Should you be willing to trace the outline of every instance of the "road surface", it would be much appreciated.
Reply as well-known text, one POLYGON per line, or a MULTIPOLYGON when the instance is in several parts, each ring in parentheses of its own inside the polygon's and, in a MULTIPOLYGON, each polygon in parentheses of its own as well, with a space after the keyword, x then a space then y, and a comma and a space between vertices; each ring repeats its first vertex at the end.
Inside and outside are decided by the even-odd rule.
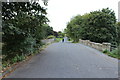
POLYGON ((92 48, 82 45, 83 44, 65 42, 65 43, 60 42, 58 43, 54 43, 50 45, 44 50, 39 54, 35 56, 29 61, 28 62, 17 69, 6 78, 117 78, 118 76, 118 60, 107 56, 96 50, 92 48))

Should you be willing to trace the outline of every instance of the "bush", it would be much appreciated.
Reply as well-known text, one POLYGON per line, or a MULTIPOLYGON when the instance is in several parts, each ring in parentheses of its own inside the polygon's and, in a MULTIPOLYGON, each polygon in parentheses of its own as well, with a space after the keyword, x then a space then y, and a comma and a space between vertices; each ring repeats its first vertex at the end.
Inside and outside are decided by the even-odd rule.
POLYGON ((63 38, 56 38, 55 41, 58 42, 62 41, 63 38))
POLYGON ((15 57, 11 59, 11 64, 21 61, 25 59, 25 56, 24 55, 18 56, 20 55, 16 55, 15 57))
POLYGON ((49 39, 55 38, 55 36, 51 35, 46 38, 49 39))
MULTIPOLYGON (((12 2, 8 4, 7 2, 3 2, 2 5, 2 32, 0 32, 0 37, 2 33, 3 34, 2 37, 4 46, 3 44, 2 48, 3 64, 8 62, 9 63, 13 63, 19 61, 24 60, 24 58, 28 55, 30 55, 39 50, 38 48, 42 45, 41 42, 41 40, 45 38, 46 36, 50 35, 51 32, 52 34, 53 29, 47 24, 48 20, 46 16, 46 10, 43 6, 42 8, 38 2, 29 3, 31 2, 12 2), (49 35, 48 33, 49 30, 49 35), (46 28, 45 26, 46 24, 46 28)), ((0 47, 1 49, 1 44, 0 47)), ((9 64, 4 64, 7 65, 9 64)))
POLYGON ((109 56, 120 59, 120 56, 118 52, 118 49, 116 49, 112 51, 111 52, 107 50, 104 50, 103 53, 107 54, 109 56))
POLYGON ((108 50, 104 50, 103 53, 108 53, 109 51, 108 50))

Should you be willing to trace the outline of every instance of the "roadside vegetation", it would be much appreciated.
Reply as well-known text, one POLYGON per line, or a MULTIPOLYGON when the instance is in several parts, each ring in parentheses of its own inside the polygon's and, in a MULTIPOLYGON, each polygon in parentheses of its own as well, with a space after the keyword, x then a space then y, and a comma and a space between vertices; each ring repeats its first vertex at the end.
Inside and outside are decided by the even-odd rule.
POLYGON ((58 42, 62 41, 63 38, 56 38, 55 41, 58 42))
POLYGON ((45 6, 46 6, 47 6, 46 2, 44 2, 45 4, 44 8, 40 5, 44 3, 33 2, 35 1, 31 2, 2 2, 2 32, 0 32, 2 38, 2 42, 0 42, 0 49, 2 49, 2 60, 3 68, 10 66, 12 66, 11 65, 24 60, 28 57, 37 53, 45 46, 47 45, 43 43, 42 44, 41 40, 46 39, 56 39, 57 42, 61 40, 64 36, 64 33, 60 32, 62 31, 57 32, 53 30, 53 29, 48 23, 50 22, 46 15, 47 15, 47 12, 45 6))
POLYGON ((58 35, 55 40, 57 42, 63 41, 62 40, 65 35, 63 32, 59 31, 58 30, 58 35))
POLYGON ((112 57, 115 58, 120 59, 120 56, 118 52, 118 49, 115 49, 111 51, 106 50, 102 52, 106 54, 107 54, 107 55, 112 57))
POLYGON ((105 51, 103 52, 113 57, 119 58, 120 55, 119 50, 120 40, 119 42, 120 38, 120 22, 117 22, 115 15, 115 12, 112 10, 108 8, 104 8, 101 10, 93 11, 89 13, 87 13, 83 15, 78 15, 74 17, 68 22, 67 27, 65 30, 66 33, 69 38, 73 39, 73 42, 79 42, 79 39, 85 40, 89 40, 93 42, 101 43, 105 42, 107 43, 111 43, 111 52, 105 51))
MULTIPOLYGON (((2 45, 2 60, 3 68, 6 67, 7 67, 17 62, 23 61, 24 60, 29 56, 39 52, 39 51, 43 44, 44 45, 41 41, 43 39, 47 39, 52 38, 58 36, 58 34, 55 30, 54 32, 52 27, 48 25, 49 21, 50 20, 46 17, 47 13, 46 8, 41 6, 40 3, 36 2, 32 1, 34 2, 2 2, 2 37, 2 43, 1 42, 0 45, 1 48, 1 43, 2 45)), ((45 4, 47 3, 45 2, 44 2, 45 4)))

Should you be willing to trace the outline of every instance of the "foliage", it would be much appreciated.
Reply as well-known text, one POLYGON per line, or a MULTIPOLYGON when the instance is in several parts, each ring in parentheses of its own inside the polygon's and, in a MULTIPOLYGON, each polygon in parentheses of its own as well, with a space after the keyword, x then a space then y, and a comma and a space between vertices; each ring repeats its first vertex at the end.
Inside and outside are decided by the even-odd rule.
POLYGON ((53 30, 53 34, 56 38, 57 37, 59 36, 58 32, 54 31, 53 30))
POLYGON ((111 52, 107 50, 104 50, 103 53, 107 54, 109 56, 120 59, 120 55, 118 53, 118 49, 116 49, 112 51, 111 52))
POLYGON ((120 22, 118 22, 116 23, 117 31, 117 42, 120 46, 120 22))
POLYGON ((87 14, 81 15, 83 16, 79 15, 78 15, 73 18, 72 18, 70 22, 68 22, 67 27, 67 36, 68 34, 70 38, 71 37, 75 42, 79 41, 80 38, 86 40, 90 40, 90 41, 102 43, 103 42, 111 42, 116 41, 116 26, 115 28, 116 19, 114 11, 113 11, 108 8, 104 9, 98 11, 94 11, 87 14))
POLYGON ((55 38, 55 41, 58 42, 62 41, 63 38, 55 38))
POLYGON ((66 31, 69 36, 70 37, 75 41, 73 42, 77 42, 78 41, 80 37, 80 33, 82 29, 81 28, 82 22, 83 20, 81 15, 79 15, 71 19, 71 21, 67 24, 67 28, 66 31))
POLYGON ((39 35, 43 35, 44 38, 46 38, 51 35, 54 35, 54 32, 52 27, 51 27, 47 24, 43 24, 43 28, 42 26, 43 30, 41 32, 43 33, 39 35))
POLYGON ((45 8, 40 6, 41 5, 37 2, 6 2, 2 2, 2 23, 3 37, 2 35, 4 46, 3 44, 2 52, 4 56, 3 62, 4 61, 11 61, 11 63, 12 63, 23 60, 25 57, 25 56, 29 55, 33 53, 42 45, 41 43, 41 39, 43 39, 52 34, 53 33, 53 29, 46 23, 49 22, 49 21, 46 16, 47 13, 45 8))
POLYGON ((52 39, 56 37, 52 35, 51 35, 46 38, 48 39, 52 39))
POLYGON ((63 33, 60 31, 58 31, 58 36, 59 38, 63 38, 64 37, 64 33, 63 33))
POLYGON ((117 37, 116 40, 117 38, 117 43, 118 55, 120 55, 120 22, 118 22, 116 23, 117 31, 117 37))

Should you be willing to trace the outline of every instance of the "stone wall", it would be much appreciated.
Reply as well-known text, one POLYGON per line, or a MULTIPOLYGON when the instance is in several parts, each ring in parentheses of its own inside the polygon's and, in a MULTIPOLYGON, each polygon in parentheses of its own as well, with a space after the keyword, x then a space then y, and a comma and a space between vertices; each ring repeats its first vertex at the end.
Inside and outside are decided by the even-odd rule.
POLYGON ((101 43, 103 44, 92 42, 89 40, 83 40, 79 39, 79 41, 80 43, 91 47, 101 51, 107 50, 110 51, 111 45, 110 43, 101 43))
POLYGON ((44 43, 47 44, 51 43, 55 41, 54 37, 53 39, 46 39, 40 41, 44 43))

